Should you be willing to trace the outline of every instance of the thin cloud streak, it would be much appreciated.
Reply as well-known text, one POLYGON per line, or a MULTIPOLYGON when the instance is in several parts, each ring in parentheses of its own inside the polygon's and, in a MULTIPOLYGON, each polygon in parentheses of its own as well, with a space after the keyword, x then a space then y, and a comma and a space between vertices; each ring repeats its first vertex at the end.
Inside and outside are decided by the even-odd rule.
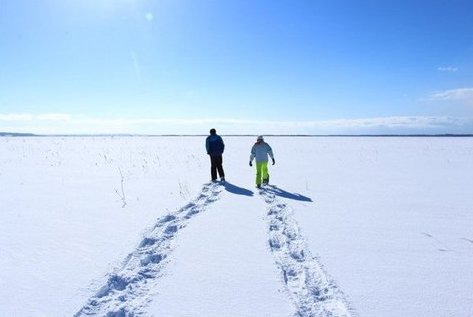
POLYGON ((429 97, 429 100, 438 101, 473 101, 473 88, 458 88, 460 89, 455 89, 440 91, 432 92, 429 97))
POLYGON ((437 70, 443 72, 457 72, 459 70, 458 67, 446 66, 448 67, 438 67, 437 70))

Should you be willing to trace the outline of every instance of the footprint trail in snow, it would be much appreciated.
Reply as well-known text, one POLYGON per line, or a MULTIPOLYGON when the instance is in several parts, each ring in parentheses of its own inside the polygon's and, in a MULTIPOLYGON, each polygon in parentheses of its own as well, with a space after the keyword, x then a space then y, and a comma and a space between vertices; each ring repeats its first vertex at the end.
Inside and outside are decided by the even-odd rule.
POLYGON ((349 305, 343 293, 332 280, 328 277, 318 259, 311 255, 301 234, 297 223, 290 208, 275 196, 279 189, 275 186, 269 185, 260 190, 260 195, 268 205, 267 217, 269 225, 269 246, 277 265, 281 270, 286 288, 296 308, 295 316, 302 317, 325 317, 329 316, 338 317, 352 317, 356 315, 354 311, 349 305))
POLYGON ((164 268, 167 264, 167 258, 173 250, 173 243, 179 231, 185 227, 190 219, 203 211, 211 204, 217 200, 224 187, 216 183, 210 183, 203 186, 201 192, 197 198, 182 208, 159 219, 151 231, 143 239, 137 248, 127 256, 120 268, 113 273, 109 274, 105 285, 76 313, 74 317, 91 316, 145 316, 145 310, 150 300, 152 290, 155 289, 164 268))
MULTIPOLYGON (((179 231, 187 226, 190 219, 203 211, 218 199, 224 187, 219 184, 211 183, 203 186, 202 191, 196 199, 177 211, 158 219, 154 227, 143 239, 137 248, 131 253, 127 257, 116 271, 108 275, 105 285, 76 313, 75 317, 91 316, 124 317, 144 316, 148 305, 151 299, 153 290, 156 290, 163 270, 168 263, 168 258, 174 247, 174 241, 179 231)), ((276 197, 277 187, 273 186, 267 186, 260 191, 260 195, 268 205, 267 217, 269 226, 269 246, 277 264, 281 271, 285 286, 296 308, 295 317, 353 317, 357 315, 349 305, 343 293, 324 271, 318 260, 310 254, 290 208, 276 197)))

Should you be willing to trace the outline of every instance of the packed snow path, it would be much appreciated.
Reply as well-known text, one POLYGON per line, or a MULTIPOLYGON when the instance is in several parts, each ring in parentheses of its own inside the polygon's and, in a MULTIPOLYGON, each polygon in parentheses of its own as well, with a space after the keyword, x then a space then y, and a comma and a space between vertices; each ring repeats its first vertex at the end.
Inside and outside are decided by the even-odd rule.
POLYGON ((106 283, 74 317, 85 316, 141 316, 145 314, 145 308, 150 300, 150 292, 154 289, 162 270, 166 264, 168 256, 173 248, 173 243, 179 231, 184 228, 192 217, 204 211, 207 207, 218 199, 223 187, 217 184, 210 183, 203 186, 200 194, 196 199, 174 213, 166 215, 158 220, 152 231, 145 236, 135 251, 128 255, 120 268, 109 276, 106 283))
POLYGON ((284 282, 297 310, 294 316, 307 317, 322 317, 331 316, 342 317, 355 316, 354 310, 350 308, 342 292, 327 275, 318 260, 311 255, 301 234, 290 207, 280 201, 276 196, 283 192, 275 186, 267 185, 260 190, 260 194, 268 205, 269 239, 269 245, 277 264, 281 270, 284 282))

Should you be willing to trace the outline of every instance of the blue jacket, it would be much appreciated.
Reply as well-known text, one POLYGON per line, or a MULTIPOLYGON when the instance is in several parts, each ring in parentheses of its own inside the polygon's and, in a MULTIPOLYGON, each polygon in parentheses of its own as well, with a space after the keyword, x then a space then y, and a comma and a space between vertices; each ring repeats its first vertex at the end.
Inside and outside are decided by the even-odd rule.
POLYGON ((206 148, 207 154, 212 155, 222 155, 224 151, 224 143, 222 139, 219 135, 215 134, 211 135, 206 138, 206 148))

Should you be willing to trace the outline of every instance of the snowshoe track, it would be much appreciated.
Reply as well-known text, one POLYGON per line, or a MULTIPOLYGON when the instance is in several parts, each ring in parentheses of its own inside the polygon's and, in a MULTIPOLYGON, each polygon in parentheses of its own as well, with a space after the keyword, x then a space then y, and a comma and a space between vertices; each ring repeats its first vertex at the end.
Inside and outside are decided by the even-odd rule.
POLYGON ((168 262, 168 257, 173 249, 173 243, 179 231, 186 227, 189 220, 196 215, 202 212, 211 204, 217 200, 224 187, 215 183, 210 183, 204 185, 198 197, 187 205, 175 212, 159 218, 152 230, 142 240, 136 250, 129 254, 120 268, 113 273, 109 274, 105 285, 74 315, 75 317, 90 316, 125 317, 144 316, 146 307, 150 301, 150 292, 155 289, 164 268, 168 262))
POLYGON ((353 317, 357 315, 349 305, 343 293, 332 280, 328 277, 318 259, 312 256, 307 248, 291 209, 286 204, 279 201, 275 194, 278 190, 276 186, 268 185, 260 189, 260 194, 268 205, 267 217, 269 225, 269 246, 277 264, 281 271, 285 286, 297 310, 294 316, 303 317, 325 317, 329 316, 338 317, 353 317))

